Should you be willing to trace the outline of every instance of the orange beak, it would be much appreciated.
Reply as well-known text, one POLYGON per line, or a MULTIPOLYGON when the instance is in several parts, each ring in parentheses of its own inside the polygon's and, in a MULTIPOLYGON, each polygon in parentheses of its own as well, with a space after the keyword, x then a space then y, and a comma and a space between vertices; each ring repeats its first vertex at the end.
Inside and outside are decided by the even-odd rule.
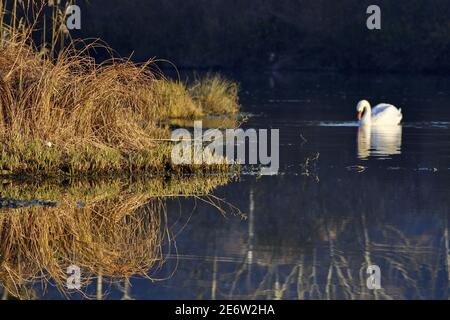
POLYGON ((358 120, 360 121, 362 118, 362 112, 358 112, 358 120))

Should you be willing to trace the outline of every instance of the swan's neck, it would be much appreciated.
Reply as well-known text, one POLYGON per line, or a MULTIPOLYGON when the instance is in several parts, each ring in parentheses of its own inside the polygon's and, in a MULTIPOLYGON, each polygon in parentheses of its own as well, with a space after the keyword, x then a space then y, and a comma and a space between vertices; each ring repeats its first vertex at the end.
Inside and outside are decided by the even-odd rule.
POLYGON ((361 123, 364 124, 370 124, 371 122, 371 108, 370 104, 369 104, 365 106, 364 110, 364 114, 361 120, 361 123))

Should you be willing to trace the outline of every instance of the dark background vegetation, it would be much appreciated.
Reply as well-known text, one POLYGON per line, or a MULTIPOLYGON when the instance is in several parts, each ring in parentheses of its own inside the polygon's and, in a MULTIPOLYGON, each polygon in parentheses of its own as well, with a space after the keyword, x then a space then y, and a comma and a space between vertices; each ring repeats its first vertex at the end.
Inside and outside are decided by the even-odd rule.
POLYGON ((445 0, 239 0, 92 0, 82 4, 82 37, 101 37, 123 56, 133 55, 134 61, 143 61, 153 57, 168 59, 179 67, 194 68, 269 69, 356 70, 416 72, 446 72, 450 70, 450 1, 445 0), (382 12, 382 30, 369 31, 366 27, 367 7, 372 4, 380 5, 382 12))

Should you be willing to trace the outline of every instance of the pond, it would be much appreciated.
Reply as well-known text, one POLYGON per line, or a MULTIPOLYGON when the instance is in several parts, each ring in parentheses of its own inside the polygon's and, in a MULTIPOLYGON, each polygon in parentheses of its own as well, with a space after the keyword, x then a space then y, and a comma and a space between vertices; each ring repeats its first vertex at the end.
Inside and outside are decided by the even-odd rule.
MULTIPOLYGON (((99 184, 92 182, 75 187, 66 182, 65 192, 79 209, 119 188, 114 204, 102 202, 102 210, 85 211, 85 217, 74 217, 49 197, 32 202, 0 197, 1 215, 15 215, 17 210, 36 210, 28 213, 35 221, 28 223, 25 217, 12 217, 4 227, 16 228, 15 234, 47 224, 49 219, 60 219, 60 225, 46 228, 47 237, 60 234, 51 247, 71 245, 83 248, 83 232, 79 225, 89 226, 99 213, 122 219, 120 212, 137 210, 138 214, 124 220, 123 228, 104 236, 100 224, 96 232, 103 238, 91 241, 119 244, 114 250, 99 245, 90 247, 93 252, 77 255, 75 249, 60 257, 62 264, 81 264, 89 269, 92 279, 83 290, 87 297, 109 299, 443 299, 449 299, 450 265, 449 213, 450 197, 450 80, 439 76, 395 75, 348 75, 274 72, 261 74, 245 73, 229 75, 241 83, 241 100, 243 111, 248 117, 242 128, 280 129, 280 169, 277 176, 261 176, 252 168, 243 167, 239 178, 228 181, 201 182, 191 190, 180 182, 155 184, 152 179, 139 182, 163 191, 140 197, 140 188, 123 190, 124 181, 99 184), (356 121, 356 102, 364 98, 373 103, 388 102, 402 108, 404 119, 402 125, 388 130, 358 127, 356 121), (380 268, 381 289, 369 290, 367 268, 374 265, 380 268), (70 224, 51 211, 39 212, 43 206, 51 210, 65 210, 65 219, 73 219, 70 224), (57 242, 67 235, 60 227, 74 231, 66 242, 57 242), (108 261, 120 264, 120 268, 107 271, 108 261), (131 264, 133 253, 138 254, 138 264, 131 264), (158 236, 145 236, 153 228, 158 236), (115 281, 98 276, 112 274, 115 281), (142 272, 147 266, 149 277, 143 277, 142 272), (144 217, 157 211, 156 218, 144 217), (117 237, 134 240, 118 242, 117 237), (101 255, 104 265, 94 259, 101 255)), ((15 283, 28 286, 27 297, 47 299, 62 298, 84 298, 79 292, 61 292, 52 276, 22 282, 3 269, 0 273, 0 285, 15 283)), ((20 247, 10 236, 8 248, 0 245, 2 251, 15 246, 24 250, 29 239, 21 239, 20 247)), ((53 185, 41 186, 50 194, 53 185)), ((33 191, 40 187, 36 181, 33 191)))

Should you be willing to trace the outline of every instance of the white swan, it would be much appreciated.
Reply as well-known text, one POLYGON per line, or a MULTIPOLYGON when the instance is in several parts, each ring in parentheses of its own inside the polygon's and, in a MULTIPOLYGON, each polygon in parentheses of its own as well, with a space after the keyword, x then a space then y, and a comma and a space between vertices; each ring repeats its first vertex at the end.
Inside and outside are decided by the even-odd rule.
POLYGON ((396 125, 400 124, 403 116, 401 110, 390 104, 384 104, 386 103, 379 104, 372 109, 370 104, 367 100, 363 100, 358 103, 357 108, 359 124, 362 125, 396 125))

